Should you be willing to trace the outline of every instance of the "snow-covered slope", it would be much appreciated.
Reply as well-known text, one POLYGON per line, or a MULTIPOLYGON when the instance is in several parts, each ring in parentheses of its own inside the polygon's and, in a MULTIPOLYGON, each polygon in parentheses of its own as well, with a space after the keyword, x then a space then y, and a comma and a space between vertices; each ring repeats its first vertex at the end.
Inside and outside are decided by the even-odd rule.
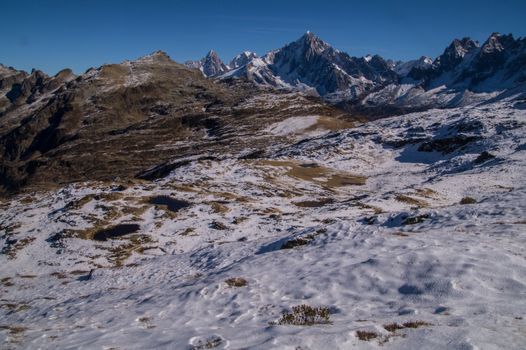
MULTIPOLYGON (((329 128, 325 134, 312 137, 308 129, 324 119, 307 117, 305 129, 297 118, 289 147, 278 144, 267 151, 273 156, 264 159, 247 153, 226 155, 220 159, 188 158, 169 174, 154 181, 79 183, 56 190, 22 195, 0 204, 0 226, 2 231, 0 333, 4 348, 241 349, 522 349, 525 343, 526 283, 525 236, 526 190, 526 112, 524 98, 510 97, 484 105, 420 112, 368 123, 352 129, 329 128), (328 315, 319 325, 289 325, 284 314, 300 303, 323 308, 328 315)), ((261 137, 285 129, 278 124, 262 128, 251 137, 261 137)))

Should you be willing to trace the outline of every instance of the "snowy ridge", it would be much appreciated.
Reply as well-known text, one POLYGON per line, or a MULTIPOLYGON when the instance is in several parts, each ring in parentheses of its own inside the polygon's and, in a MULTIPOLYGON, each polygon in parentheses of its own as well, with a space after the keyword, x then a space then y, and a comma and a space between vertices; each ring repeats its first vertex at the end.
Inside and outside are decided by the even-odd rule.
MULTIPOLYGON (((526 53, 526 39, 494 33, 481 45, 469 38, 456 39, 434 60, 426 56, 407 62, 397 62, 387 61, 377 55, 370 55, 360 58, 354 57, 335 49, 312 33, 308 32, 299 39, 278 50, 271 51, 261 58, 250 52, 245 52, 236 56, 227 67, 217 62, 216 68, 207 73, 202 72, 207 76, 223 79, 245 79, 260 85, 292 90, 313 91, 332 104, 347 100, 361 107, 393 106, 408 108, 451 107, 450 101, 461 99, 466 92, 478 94, 477 100, 482 100, 492 92, 500 92, 522 85, 526 82, 526 68, 523 57, 526 53), (453 97, 436 96, 430 92, 442 87, 453 97), (400 95, 400 91, 405 91, 406 95, 400 95), (398 91, 392 96, 393 89, 398 91)), ((188 65, 202 70, 205 59, 188 65)))

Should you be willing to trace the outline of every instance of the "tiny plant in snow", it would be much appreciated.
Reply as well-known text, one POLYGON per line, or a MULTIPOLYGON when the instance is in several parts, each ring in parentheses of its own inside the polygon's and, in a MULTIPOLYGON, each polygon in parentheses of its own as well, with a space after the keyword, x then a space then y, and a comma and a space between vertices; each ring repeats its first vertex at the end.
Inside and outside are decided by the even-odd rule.
POLYGON ((290 325, 309 326, 317 324, 330 324, 330 310, 326 307, 312 307, 305 304, 292 307, 292 312, 285 311, 277 322, 277 324, 282 325, 290 325))
POLYGON ((224 281, 230 287, 241 287, 246 286, 248 282, 247 281, 246 279, 239 277, 235 278, 230 278, 224 281))
POLYGON ((390 332, 395 332, 397 330, 404 329, 405 327, 397 323, 390 323, 392 324, 387 324, 383 326, 384 328, 385 329, 390 332))
POLYGON ((420 321, 420 320, 418 321, 411 321, 403 323, 403 326, 406 328, 418 328, 424 326, 431 326, 432 324, 425 321, 420 321))
POLYGON ((363 341, 369 341, 369 340, 377 338, 379 336, 377 333, 368 331, 357 331, 356 334, 357 338, 363 341))
POLYGON ((473 204, 478 202, 473 198, 471 197, 463 197, 460 202, 460 204, 464 205, 467 204, 473 204))

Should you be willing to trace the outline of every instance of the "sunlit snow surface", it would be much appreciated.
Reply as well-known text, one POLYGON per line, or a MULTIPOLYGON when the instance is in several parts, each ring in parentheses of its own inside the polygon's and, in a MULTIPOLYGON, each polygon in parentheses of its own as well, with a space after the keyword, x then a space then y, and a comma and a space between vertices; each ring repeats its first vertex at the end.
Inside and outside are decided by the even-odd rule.
POLYGON ((526 342, 526 111, 520 102, 506 101, 477 107, 427 111, 365 124, 356 128, 329 133, 274 151, 274 160, 236 160, 235 155, 227 160, 194 162, 153 183, 137 181, 119 189, 116 184, 93 183, 72 185, 53 192, 25 195, 1 205, 0 222, 2 232, 0 328, 2 348, 53 349, 136 349, 155 348, 178 349, 339 349, 523 349, 526 342), (298 304, 329 307, 331 324, 308 326, 274 325, 283 312, 298 304), (78 237, 93 227, 106 227, 120 223, 136 223, 141 226, 135 241, 126 236, 102 242, 78 237), (176 212, 148 203, 148 199, 161 194, 188 201, 191 205, 176 212), (365 175, 366 185, 333 183, 334 174, 365 175), (383 325, 410 321, 425 321, 430 325, 388 332, 383 325), (444 151, 422 152, 422 144, 463 143, 459 139, 472 141, 444 151), (290 249, 279 249, 286 240, 308 236, 310 243, 290 249), (237 276, 247 280, 246 287, 229 287, 224 281, 237 276), (368 341, 357 339, 357 330, 377 332, 377 337, 368 341), (477 203, 461 205, 460 201, 469 195, 477 203), (484 150, 495 156, 475 161, 484 150))

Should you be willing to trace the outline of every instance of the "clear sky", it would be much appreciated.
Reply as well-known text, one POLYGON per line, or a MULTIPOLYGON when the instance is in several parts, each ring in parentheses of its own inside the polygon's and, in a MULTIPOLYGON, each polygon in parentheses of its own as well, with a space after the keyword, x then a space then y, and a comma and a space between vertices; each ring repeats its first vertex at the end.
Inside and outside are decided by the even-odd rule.
POLYGON ((157 50, 165 51, 178 62, 203 57, 209 49, 215 49, 224 61, 228 61, 237 53, 248 50, 261 54, 295 40, 308 29, 335 47, 352 55, 379 54, 386 58, 406 60, 425 55, 436 57, 456 37, 469 36, 482 42, 493 32, 512 33, 516 36, 526 36, 526 0, 441 0, 397 1, 363 0, 359 1, 303 0, 299 1, 273 0, 224 1, 202 0, 171 1, 155 0, 136 1, 132 0, 0 0, 0 30, 3 38, 0 47, 0 63, 29 71, 33 66, 52 75, 64 67, 72 68, 78 74, 90 67, 136 58, 157 50))

